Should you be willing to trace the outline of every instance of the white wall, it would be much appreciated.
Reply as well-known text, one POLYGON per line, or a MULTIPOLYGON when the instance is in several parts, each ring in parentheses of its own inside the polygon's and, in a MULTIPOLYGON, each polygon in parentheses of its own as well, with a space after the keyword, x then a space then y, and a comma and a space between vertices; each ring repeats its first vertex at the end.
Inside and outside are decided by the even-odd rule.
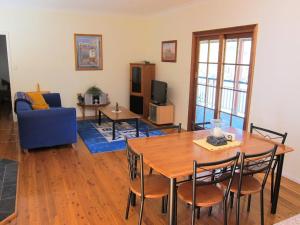
POLYGON ((6 36, 4 35, 0 35, 0 89, 4 88, 3 87, 1 83, 1 79, 8 81, 9 81, 9 71, 8 62, 7 53, 6 40, 6 36))
MULTIPOLYGON (((128 105, 129 97, 129 63, 144 60, 143 48, 144 44, 143 33, 137 32, 143 24, 141 24, 142 20, 139 20, 134 17, 111 15, 92 15, 81 13, 42 11, 34 11, 0 10, 0 32, 8 33, 8 41, 11 59, 12 69, 11 77, 12 89, 13 94, 17 91, 26 91, 35 90, 37 82, 40 83, 41 89, 61 93, 62 101, 65 106, 76 106, 77 98, 76 94, 85 92, 88 87, 96 85, 109 94, 111 102, 117 101, 124 106, 128 105), (74 33, 102 34, 103 41, 104 69, 101 71, 75 71, 74 56, 74 33)), ((78 109, 78 115, 82 114, 78 109)))
POLYGON ((167 81, 169 85, 169 98, 175 104, 176 110, 175 120, 187 124, 190 73, 192 32, 197 31, 251 24, 258 24, 258 43, 256 57, 250 121, 275 130, 288 132, 287 144, 295 148, 295 152, 287 154, 284 173, 300 183, 300 166, 299 162, 300 156, 300 144, 298 140, 300 124, 299 119, 300 107, 299 103, 300 95, 299 83, 300 79, 299 65, 300 61, 299 53, 300 49, 300 28, 299 24, 300 18, 299 14, 300 2, 296 0, 281 1, 277 0, 254 0, 250 1, 232 0, 204 0, 186 7, 161 14, 149 19, 148 24, 149 28, 148 47, 147 51, 149 60, 157 64, 157 73, 159 79, 167 81), (161 63, 161 42, 165 40, 178 40, 177 63, 161 63))
POLYGON ((295 152, 287 155, 284 173, 300 183, 300 151, 300 145, 297 140, 300 126, 299 117, 299 107, 300 92, 298 87, 299 79, 299 66, 300 37, 299 14, 300 2, 296 0, 254 0, 250 1, 232 0, 202 0, 197 3, 145 19, 126 16, 93 15, 68 12, 0 10, 0 31, 8 34, 9 40, 10 60, 12 64, 11 79, 13 92, 20 90, 28 91, 33 89, 38 81, 43 89, 60 92, 64 106, 76 106, 76 93, 83 92, 91 85, 97 85, 109 94, 112 102, 118 101, 120 104, 127 105, 129 93, 129 62, 147 60, 156 63, 157 78, 168 82, 169 88, 169 98, 175 104, 176 112, 175 117, 177 122, 187 123, 192 32, 220 28, 257 23, 259 25, 258 40, 250 120, 257 124, 281 131, 288 131, 287 144, 295 148, 295 152), (99 71, 76 72, 74 68, 74 54, 73 33, 97 33, 103 35, 104 71, 99 71), (164 63, 160 62, 161 40, 178 40, 178 52, 177 63, 164 63))

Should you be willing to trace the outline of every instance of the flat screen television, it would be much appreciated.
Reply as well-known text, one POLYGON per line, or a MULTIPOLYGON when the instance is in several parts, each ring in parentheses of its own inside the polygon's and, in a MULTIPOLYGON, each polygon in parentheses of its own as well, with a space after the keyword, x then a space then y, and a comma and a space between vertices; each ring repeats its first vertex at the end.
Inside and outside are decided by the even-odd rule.
POLYGON ((167 83, 165 82, 160 81, 156 80, 152 80, 151 87, 151 99, 152 103, 159 105, 163 105, 166 104, 167 100, 167 83))

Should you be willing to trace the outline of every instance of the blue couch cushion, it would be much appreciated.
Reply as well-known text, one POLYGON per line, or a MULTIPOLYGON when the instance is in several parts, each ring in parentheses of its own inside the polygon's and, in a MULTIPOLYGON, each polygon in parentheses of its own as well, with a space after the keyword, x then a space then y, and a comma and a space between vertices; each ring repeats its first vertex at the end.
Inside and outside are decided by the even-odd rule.
POLYGON ((30 99, 26 94, 27 93, 21 92, 16 92, 14 99, 14 109, 15 113, 19 112, 20 111, 25 111, 32 110, 32 103, 30 99))
POLYGON ((32 111, 32 108, 31 103, 30 105, 27 101, 21 100, 17 100, 15 103, 15 112, 17 113, 23 111, 32 111))
POLYGON ((49 107, 54 108, 61 107, 61 101, 60 94, 58 93, 46 93, 44 94, 43 95, 43 96, 45 100, 49 106, 49 107))

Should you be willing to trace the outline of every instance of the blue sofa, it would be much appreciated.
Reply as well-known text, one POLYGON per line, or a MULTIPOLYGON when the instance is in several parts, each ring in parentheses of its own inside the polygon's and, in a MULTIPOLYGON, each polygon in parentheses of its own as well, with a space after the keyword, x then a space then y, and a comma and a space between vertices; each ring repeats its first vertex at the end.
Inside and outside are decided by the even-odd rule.
POLYGON ((18 124, 21 149, 30 149, 68 144, 72 144, 77 142, 77 131, 76 112, 75 108, 65 108, 61 107, 61 103, 60 94, 56 93, 51 93, 43 94, 43 96, 50 108, 45 110, 33 110, 31 105, 32 105, 30 100, 24 92, 17 92, 15 96, 15 105, 14 109, 18 119, 18 124))

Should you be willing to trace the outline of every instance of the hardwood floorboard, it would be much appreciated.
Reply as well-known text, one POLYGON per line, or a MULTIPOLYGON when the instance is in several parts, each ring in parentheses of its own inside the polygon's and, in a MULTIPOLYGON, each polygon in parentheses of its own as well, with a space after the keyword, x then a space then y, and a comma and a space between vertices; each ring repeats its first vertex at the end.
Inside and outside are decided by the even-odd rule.
MULTIPOLYGON (((110 225, 137 224, 140 200, 138 198, 136 207, 131 207, 128 221, 124 220, 128 189, 128 175, 125 151, 120 151, 108 153, 91 154, 80 138, 74 148, 67 146, 31 151, 27 154, 20 152, 17 134, 17 126, 6 117, 2 118, 0 113, 0 157, 18 160, 20 164, 20 169, 18 203, 18 218, 10 223, 15 225, 110 225)), ((270 195, 269 184, 267 184, 265 195, 265 224, 272 224, 300 213, 300 185, 284 178, 282 184, 277 215, 270 215, 270 195)), ((161 214, 161 200, 146 200, 144 211, 144 224, 151 225, 160 225, 167 224, 168 216, 161 214)), ((245 198, 241 200, 241 224, 248 225, 260 224, 259 196, 254 194, 250 213, 246 212, 247 203, 245 198)), ((213 208, 212 216, 208 217, 208 209, 201 209, 201 217, 197 224, 213 225, 222 224, 223 218, 221 205, 213 208)), ((178 201, 178 224, 186 225, 190 224, 191 216, 190 209, 183 202, 178 201)), ((229 224, 235 224, 235 209, 229 211, 229 224)))

